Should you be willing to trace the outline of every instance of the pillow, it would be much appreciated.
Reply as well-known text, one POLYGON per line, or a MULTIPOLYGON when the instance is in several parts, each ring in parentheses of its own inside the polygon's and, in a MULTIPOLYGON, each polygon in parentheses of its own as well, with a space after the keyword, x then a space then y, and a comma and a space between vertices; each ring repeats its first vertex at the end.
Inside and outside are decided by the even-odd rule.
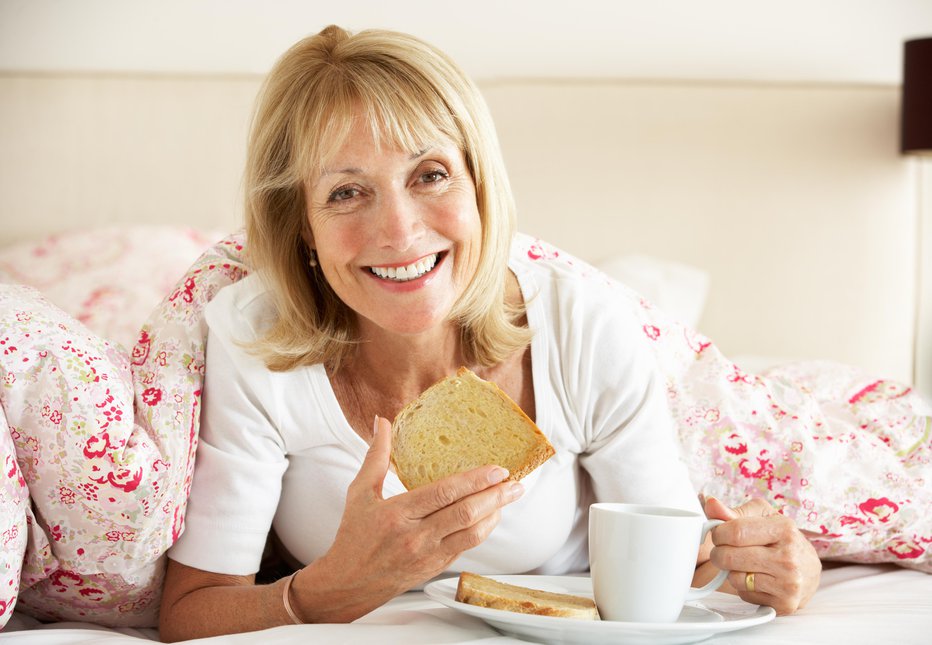
MULTIPOLYGON (((0 374, 5 375, 0 397, 20 468, 35 510, 35 520, 29 523, 17 608, 42 620, 88 620, 110 626, 155 626, 166 551, 180 533, 193 469, 203 371, 205 330, 200 313, 219 288, 239 279, 244 272, 237 258, 243 247, 235 238, 222 242, 204 254, 162 302, 144 326, 132 354, 100 338, 28 286, 0 285, 0 309, 16 313, 0 319, 0 337, 8 349, 0 357, 0 374)), ((22 513, 11 519, 22 522, 22 513)))
POLYGON ((85 619, 97 609, 118 610, 113 600, 139 602, 139 606, 124 610, 126 614, 154 620, 158 590, 144 582, 157 575, 149 541, 140 532, 145 526, 163 522, 151 513, 161 505, 159 463, 164 455, 132 422, 133 386, 127 353, 101 339, 46 300, 37 290, 23 286, 0 285, 0 308, 15 314, 0 320, 0 337, 7 340, 8 351, 0 358, 5 387, 0 392, 0 398, 22 474, 29 490, 36 516, 28 524, 28 541, 21 574, 20 608, 45 619, 85 619), (142 582, 143 596, 132 591, 137 580, 142 582), (125 578, 113 575, 125 571, 125 578))
POLYGON ((21 569, 26 547, 28 524, 36 522, 30 508, 28 489, 18 465, 12 435, 4 416, 0 415, 0 477, 0 526, 0 597, 0 630, 9 621, 16 603, 19 590, 21 569))
POLYGON ((634 254, 608 258, 595 266, 612 278, 629 287, 675 319, 694 329, 697 326, 703 310, 708 292, 709 280, 708 274, 700 269, 686 264, 664 260, 651 256, 634 254))
MULTIPOLYGON (((805 531, 822 558, 869 563, 889 562, 932 573, 932 411, 932 407, 907 385, 879 378, 852 367, 828 362, 798 362, 752 374, 725 357, 712 342, 623 284, 613 283, 620 298, 627 299, 640 320, 645 341, 651 348, 666 382, 668 400, 677 429, 682 455, 696 490, 735 506, 754 496, 764 497, 805 531)), ((539 241, 528 241, 528 256, 539 261, 564 262, 583 274, 598 279, 585 263, 539 241)))
POLYGON ((49 236, 39 241, 18 243, 0 250, 0 282, 25 284, 38 288, 48 300, 85 325, 94 333, 127 349, 132 349, 144 320, 202 252, 223 235, 189 228, 169 226, 124 226, 80 230, 49 236))

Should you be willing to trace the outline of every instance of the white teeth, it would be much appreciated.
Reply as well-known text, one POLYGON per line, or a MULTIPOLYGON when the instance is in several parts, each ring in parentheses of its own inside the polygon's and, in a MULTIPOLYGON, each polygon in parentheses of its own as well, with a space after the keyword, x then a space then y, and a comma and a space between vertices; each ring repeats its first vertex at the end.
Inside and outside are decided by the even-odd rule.
POLYGON ((434 268, 439 255, 435 253, 407 266, 390 268, 370 267, 370 271, 377 276, 384 279, 389 279, 399 281, 409 281, 420 277, 434 268))

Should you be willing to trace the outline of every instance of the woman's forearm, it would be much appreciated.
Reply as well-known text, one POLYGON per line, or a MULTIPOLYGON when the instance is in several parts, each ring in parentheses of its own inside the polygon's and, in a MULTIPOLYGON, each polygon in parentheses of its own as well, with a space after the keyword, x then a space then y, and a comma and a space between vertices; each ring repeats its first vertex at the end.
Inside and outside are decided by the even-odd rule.
POLYGON ((177 568, 184 566, 170 561, 160 613, 160 639, 167 642, 258 630, 291 623, 282 602, 283 579, 268 585, 256 585, 247 579, 240 584, 230 584, 228 576, 214 576, 199 571, 196 578, 177 568))
MULTIPOLYGON (((170 561, 166 577, 160 617, 160 637, 166 642, 259 630, 294 623, 286 610, 284 597, 287 579, 282 579, 267 585, 254 585, 252 576, 229 576, 209 573, 170 561)), ((325 556, 295 573, 288 592, 288 601, 297 618, 303 623, 345 623, 359 618, 404 590, 396 587, 390 580, 374 585, 361 585, 337 574, 330 574, 325 556)))

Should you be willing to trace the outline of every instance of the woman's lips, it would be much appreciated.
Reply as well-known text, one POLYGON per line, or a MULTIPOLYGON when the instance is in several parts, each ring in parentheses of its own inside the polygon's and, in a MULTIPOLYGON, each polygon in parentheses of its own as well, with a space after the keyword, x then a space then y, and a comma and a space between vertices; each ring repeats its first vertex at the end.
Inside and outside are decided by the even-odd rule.
POLYGON ((427 255, 411 263, 405 265, 386 267, 369 267, 368 272, 379 280, 399 284, 404 284, 421 280, 432 273, 445 257, 446 251, 427 255))

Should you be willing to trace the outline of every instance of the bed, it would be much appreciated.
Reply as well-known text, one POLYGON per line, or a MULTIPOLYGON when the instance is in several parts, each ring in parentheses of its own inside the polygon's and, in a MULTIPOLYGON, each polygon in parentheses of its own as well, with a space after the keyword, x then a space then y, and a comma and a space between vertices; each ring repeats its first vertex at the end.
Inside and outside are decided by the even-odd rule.
MULTIPOLYGON (((832 494, 802 515, 830 565, 813 603, 797 615, 711 638, 710 642, 927 642, 932 623, 932 578, 929 565, 930 467, 928 353, 930 277, 919 270, 932 252, 917 234, 920 220, 932 221, 918 194, 932 194, 932 174, 897 154, 897 87, 871 86, 640 82, 562 82, 499 80, 481 84, 497 123, 530 251, 555 260, 580 258, 628 286, 627 295, 644 301, 645 331, 668 339, 669 371, 683 370, 683 358, 741 382, 782 383, 783 396, 799 393, 798 382, 818 393, 846 378, 847 398, 862 406, 897 405, 904 422, 886 434, 888 441, 919 437, 905 447, 911 463, 891 458, 887 472, 908 480, 856 500, 832 494), (832 513, 849 519, 836 530, 824 520, 832 513)), ((238 197, 245 133, 259 79, 252 77, 149 77, 74 75, 0 75, 0 274, 7 289, 2 311, 5 324, 41 300, 18 324, 75 333, 102 358, 94 374, 108 374, 109 396, 134 401, 136 408, 165 412, 133 421, 131 408, 100 408, 114 429, 122 422, 129 438, 140 423, 158 438, 158 427, 196 420, 196 406, 185 399, 197 377, 197 300, 241 276, 238 197), (138 369, 170 351, 193 357, 184 378, 138 369), (184 402, 168 409, 168 392, 184 402), (139 343, 143 324, 150 341, 139 343), (190 285, 208 285, 200 295, 190 285)), ((297 626, 238 636, 223 642, 513 642, 486 624, 412 591, 350 626, 297 626)), ((18 583, 38 590, 9 615, 0 640, 25 643, 136 642, 153 639, 154 598, 123 597, 123 624, 94 617, 95 593, 130 594, 132 574, 116 585, 85 593, 86 615, 38 622, 35 608, 43 599, 90 588, 40 569, 27 571, 18 583)), ((194 445, 189 436, 172 448, 183 466, 169 485, 178 498, 159 497, 159 508, 170 509, 156 534, 135 541, 110 531, 113 547, 89 576, 124 575, 128 558, 143 558, 148 566, 131 572, 156 590, 162 553, 177 529, 194 445)), ((887 444, 861 440, 795 463, 819 485, 852 469, 877 479, 887 444)), ((677 418, 716 429, 732 456, 752 443, 760 450, 794 452, 781 435, 749 434, 730 443, 723 426, 707 420, 713 406, 683 405, 677 418)), ((47 522, 4 532, 5 544, 26 544, 26 536, 45 535, 46 562, 82 561, 78 554, 55 551, 69 540, 47 522)), ((27 480, 48 462, 17 449, 14 464, 27 480)), ((772 473, 747 478, 745 493, 781 485, 772 473)), ((107 474, 123 491, 133 485, 136 470, 130 465, 107 474)), ((695 467, 694 476, 711 482, 734 464, 695 467)), ((818 399, 811 412, 839 423, 839 412, 818 399)), ((15 433, 13 418, 31 405, 12 406, 7 394, 4 411, 15 433)), ((28 496, 14 486, 3 497, 28 506, 28 496)), ((32 403, 37 416, 52 424, 55 410, 32 403)), ((701 457, 710 446, 698 440, 690 449, 701 457)), ((9 365, 10 333, 0 340, 9 365)), ((152 440, 154 464, 162 445, 152 440)), ((58 346, 78 347, 70 336, 58 346)))

